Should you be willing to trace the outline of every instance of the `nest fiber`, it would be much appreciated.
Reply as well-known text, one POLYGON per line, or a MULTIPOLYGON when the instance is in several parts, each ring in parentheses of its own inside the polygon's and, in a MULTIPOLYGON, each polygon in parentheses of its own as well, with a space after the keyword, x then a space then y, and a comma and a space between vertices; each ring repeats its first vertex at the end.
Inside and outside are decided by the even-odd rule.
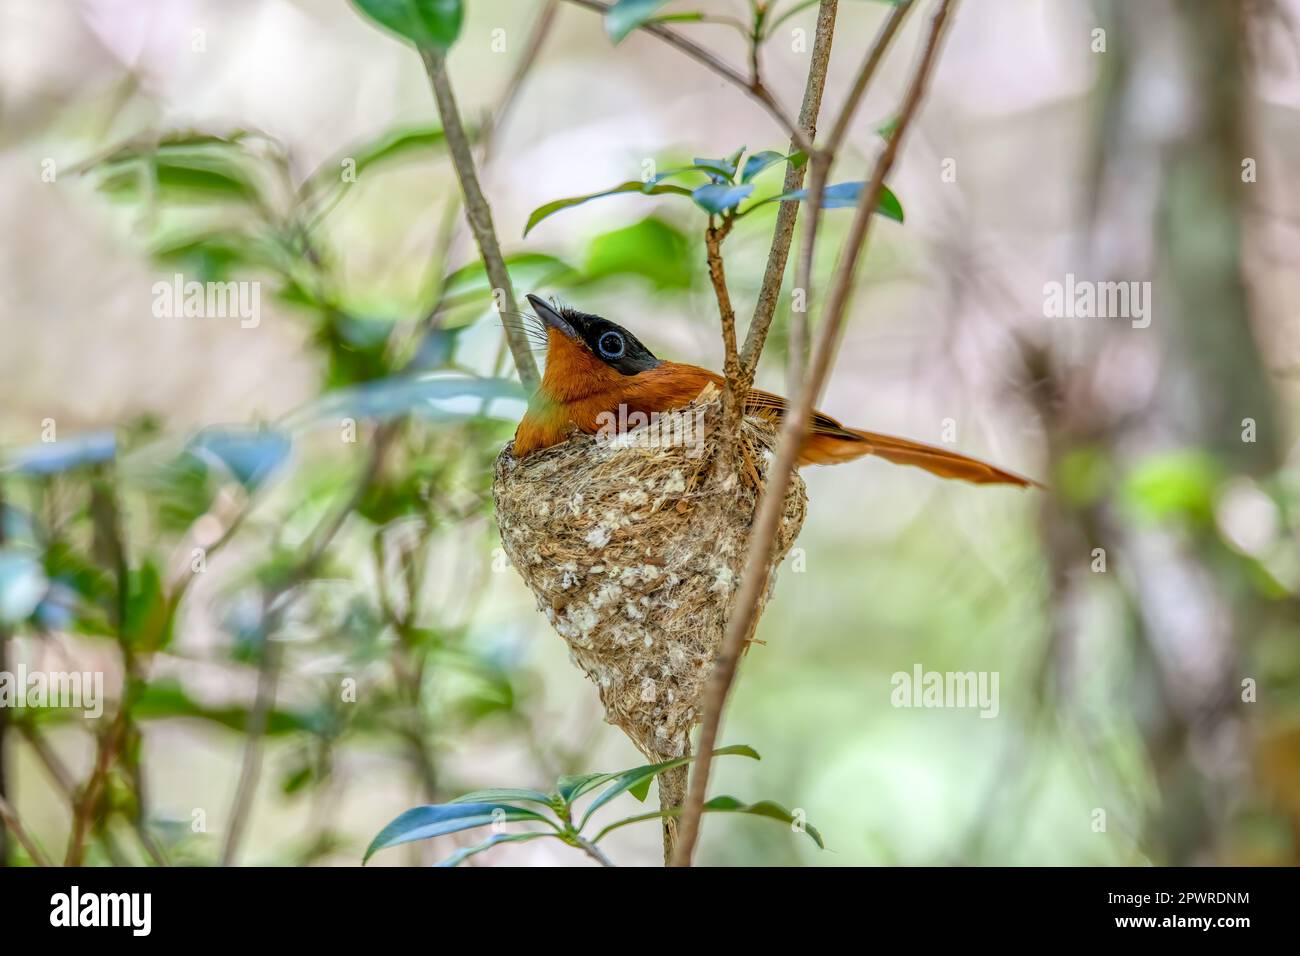
MULTIPOLYGON (((666 441, 647 428, 603 441, 582 433, 519 461, 508 444, 497 459, 493 492, 504 549, 575 660, 597 687, 608 721, 622 729, 650 759, 667 759, 687 752, 689 731, 700 718, 700 698, 724 633, 726 615, 739 582, 758 493, 752 480, 713 476, 720 406, 715 399, 697 407, 701 433, 699 442, 666 441)), ((796 473, 787 495, 772 567, 780 563, 797 536, 806 512, 806 488, 796 473)), ((765 481, 775 437, 771 424, 747 419, 744 436, 758 476, 765 481)))

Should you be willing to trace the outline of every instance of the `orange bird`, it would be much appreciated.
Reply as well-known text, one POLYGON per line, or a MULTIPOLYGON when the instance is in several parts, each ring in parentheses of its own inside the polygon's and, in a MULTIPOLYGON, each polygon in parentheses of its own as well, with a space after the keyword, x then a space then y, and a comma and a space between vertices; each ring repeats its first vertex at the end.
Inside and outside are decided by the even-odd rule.
MULTIPOLYGON (((514 454, 520 458, 563 441, 574 428, 589 434, 597 433, 608 412, 617 417, 622 405, 626 416, 668 411, 688 406, 709 384, 722 388, 724 377, 701 367, 657 359, 631 332, 609 320, 569 308, 555 308, 531 293, 527 297, 545 328, 547 358, 543 379, 515 433, 514 454)), ((820 412, 815 412, 798 464, 836 464, 872 454, 895 463, 920 467, 941 477, 983 484, 1009 484, 1022 487, 1039 486, 1037 482, 983 461, 915 441, 846 427, 820 412)), ((745 414, 778 421, 788 408, 785 398, 752 388, 745 401, 745 414)))

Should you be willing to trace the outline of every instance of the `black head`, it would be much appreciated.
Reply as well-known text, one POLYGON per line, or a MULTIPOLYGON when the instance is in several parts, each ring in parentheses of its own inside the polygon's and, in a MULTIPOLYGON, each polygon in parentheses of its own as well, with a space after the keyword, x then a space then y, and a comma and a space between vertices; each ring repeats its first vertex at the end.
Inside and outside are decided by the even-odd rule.
POLYGON ((558 331, 572 341, 583 345, 604 364, 624 375, 630 376, 656 367, 662 363, 630 332, 621 326, 604 318, 566 307, 554 307, 535 295, 530 294, 526 297, 545 325, 558 331))

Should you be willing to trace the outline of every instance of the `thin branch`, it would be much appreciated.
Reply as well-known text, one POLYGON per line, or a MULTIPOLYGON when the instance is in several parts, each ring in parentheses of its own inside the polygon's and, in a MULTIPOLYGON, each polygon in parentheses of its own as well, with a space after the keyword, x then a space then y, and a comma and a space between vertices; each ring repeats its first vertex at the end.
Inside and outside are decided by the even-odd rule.
MULTIPOLYGON (((11 722, 10 709, 6 707, 0 707, 0 800, 4 799, 9 791, 9 785, 6 769, 8 762, 6 758, 7 737, 11 722)), ((0 624, 0 673, 8 672, 8 644, 10 636, 9 627, 0 624)), ((0 483, 0 548, 5 545, 6 504, 3 483, 0 483)), ((0 830, 0 867, 8 866, 8 840, 4 831, 0 830)))
POLYGON ((38 866, 45 867, 50 867, 51 863, 22 824, 17 816, 16 812, 4 797, 0 795, 0 819, 23 847, 38 866))
POLYGON ((608 867, 615 867, 615 864, 593 843, 585 837, 576 837, 577 845, 589 856, 598 862, 601 866, 608 867))
POLYGON ((837 268, 811 368, 783 422, 776 455, 749 540, 746 563, 722 644, 709 679, 703 702, 704 716, 697 747, 698 755, 681 819, 674 865, 689 866, 698 837, 703 804, 707 794, 711 757, 716 745, 724 706, 734 678, 741 650, 756 628, 758 603, 768 584, 767 566, 771 558, 785 500, 815 400, 826 379, 837 343, 857 266, 885 178, 892 167, 902 141, 915 116, 934 66, 949 15, 957 0, 941 0, 930 27, 924 51, 904 100, 893 135, 877 160, 867 188, 856 211, 848 239, 837 268))
MULTIPOLYGON (((726 280, 721 245, 733 227, 734 217, 724 214, 720 223, 715 225, 712 216, 706 232, 706 258, 710 280, 715 293, 720 315, 724 350, 724 370, 725 382, 722 405, 724 435, 734 438, 738 436, 743 402, 743 391, 739 385, 741 372, 735 323, 735 315, 726 280)), ((732 446, 728 444, 726 452, 718 456, 717 466, 724 469, 732 466, 730 451, 732 446)))
POLYGON ((262 599, 264 646, 253 710, 249 715, 240 776, 229 816, 229 823, 222 851, 222 866, 232 865, 237 855, 251 809, 261 769, 261 744, 276 697, 282 653, 280 645, 270 640, 277 621, 287 611, 288 601, 281 601, 315 570, 331 543, 363 498, 380 471, 389 446, 396 436, 398 422, 389 422, 377 429, 366 467, 347 501, 320 524, 315 533, 307 556, 290 569, 276 585, 264 592, 262 599))
POLYGON ((480 155, 484 157, 490 154, 496 135, 503 126, 537 60, 542 46, 553 28, 560 0, 548 0, 538 15, 510 78, 491 115, 482 125, 479 140, 480 155))
MULTIPOLYGON (((676 48, 744 91, 764 108, 780 125, 800 149, 811 152, 812 140, 788 115, 757 76, 749 78, 720 59, 711 52, 664 25, 652 22, 640 24, 639 29, 651 34, 676 48)), ((605 15, 611 5, 600 0, 568 0, 568 2, 605 15)))
POLYGON ((809 181, 803 240, 799 261, 796 267, 794 293, 802 298, 798 308, 791 308, 787 364, 787 389, 792 394, 797 393, 805 371, 808 330, 808 318, 812 303, 812 273, 816 238, 821 218, 823 195, 832 159, 830 152, 817 152, 810 159, 811 174, 809 181))
MULTIPOLYGON (((779 206, 773 238, 760 290, 741 354, 743 382, 747 388, 753 382, 757 367, 775 312, 787 264, 800 204, 796 202, 782 202, 779 206)), ((837 0, 821 0, 799 121, 799 127, 805 141, 814 141, 828 67, 837 10, 837 0)), ((805 172, 805 166, 789 164, 786 169, 782 192, 787 193, 802 188, 805 172)), ((792 138, 791 150, 798 148, 798 141, 792 138)))
POLYGON ((838 152, 862 98, 875 75, 891 43, 914 4, 914 0, 900 0, 892 8, 890 14, 878 32, 870 51, 859 70, 849 94, 824 149, 833 155, 838 152))
MULTIPOLYGON (((518 307, 512 282, 506 267, 492 219, 490 209, 479 183, 469 139, 465 132, 446 68, 445 56, 437 50, 422 49, 420 53, 428 73, 449 148, 465 202, 465 214, 479 248, 491 286, 504 297, 504 307, 498 310, 502 316, 517 313, 518 307)), ((537 387, 539 380, 538 370, 524 333, 506 323, 505 334, 523 386, 531 392, 537 387)))
POLYGON ((791 312, 788 366, 788 388, 791 393, 797 392, 807 365, 808 320, 812 307, 812 276, 816 238, 818 233, 823 193, 832 163, 837 155, 867 87, 875 75, 887 51, 913 4, 914 0, 900 0, 882 25, 855 79, 853 86, 825 145, 810 158, 810 184, 808 188, 808 210, 805 216, 804 239, 796 272, 795 288, 803 297, 802 308, 791 312))

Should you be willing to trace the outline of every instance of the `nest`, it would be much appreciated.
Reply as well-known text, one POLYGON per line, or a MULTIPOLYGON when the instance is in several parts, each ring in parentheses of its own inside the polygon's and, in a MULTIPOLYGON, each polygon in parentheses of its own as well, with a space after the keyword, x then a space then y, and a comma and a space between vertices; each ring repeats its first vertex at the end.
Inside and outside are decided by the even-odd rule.
MULTIPOLYGON (((662 760, 688 753, 689 731, 700 718, 700 699, 724 633, 726 617, 739 582, 758 495, 753 478, 714 477, 720 404, 712 395, 684 412, 700 425, 695 441, 665 440, 666 428, 643 428, 607 439, 580 434, 519 461, 508 444, 496 460, 493 492, 504 549, 578 665, 597 686, 607 721, 621 728, 649 759, 662 760)), ((801 528, 806 509, 805 485, 796 473, 788 492, 771 571, 785 556, 801 528)), ((746 419, 743 432, 752 469, 743 472, 765 481, 775 437, 770 423, 746 419)), ((772 574, 761 602, 766 603, 775 579, 772 574)))

